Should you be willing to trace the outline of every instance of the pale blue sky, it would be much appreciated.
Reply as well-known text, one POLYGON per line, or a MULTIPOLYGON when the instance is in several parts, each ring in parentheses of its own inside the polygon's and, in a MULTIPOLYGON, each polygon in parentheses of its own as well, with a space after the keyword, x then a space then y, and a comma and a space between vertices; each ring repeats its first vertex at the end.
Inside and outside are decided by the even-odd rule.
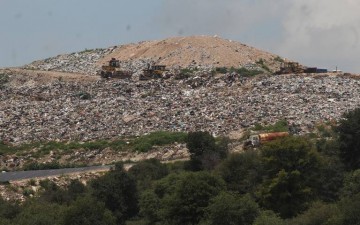
POLYGON ((300 62, 306 65, 322 67, 333 69, 337 66, 345 71, 360 73, 360 64, 358 60, 360 52, 359 34, 360 30, 360 0, 348 0, 344 1, 336 0, 299 0, 295 1, 277 0, 102 0, 0 0, 0 67, 24 65, 38 59, 42 59, 60 54, 81 51, 85 49, 100 48, 146 40, 157 40, 174 36, 203 35, 216 35, 241 42, 300 62))

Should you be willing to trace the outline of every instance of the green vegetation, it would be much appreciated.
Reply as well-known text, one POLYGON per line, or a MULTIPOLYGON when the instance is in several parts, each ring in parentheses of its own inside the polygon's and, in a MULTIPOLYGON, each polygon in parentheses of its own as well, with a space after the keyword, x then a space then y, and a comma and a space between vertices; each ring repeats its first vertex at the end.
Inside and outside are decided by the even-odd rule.
POLYGON ((236 73, 240 75, 241 76, 248 77, 252 77, 261 74, 265 73, 264 72, 260 70, 250 70, 244 67, 237 68, 231 67, 232 68, 222 67, 218 67, 213 70, 212 70, 211 74, 214 75, 217 73, 223 74, 230 73, 236 73))
POLYGON ((104 203, 100 202, 93 198, 89 196, 84 196, 86 197, 81 197, 77 199, 73 204, 64 211, 63 222, 65 224, 83 224, 90 225, 94 224, 99 225, 116 225, 116 220, 115 216, 111 212, 111 211, 106 208, 104 203))
POLYGON ((87 100, 91 99, 91 97, 90 93, 86 92, 82 91, 84 92, 80 92, 75 95, 80 98, 82 100, 87 100))
POLYGON ((25 188, 23 191, 23 195, 26 197, 30 197, 28 196, 33 195, 36 193, 30 188, 25 188))
POLYGON ((356 169, 360 168, 360 112, 360 108, 358 108, 345 114, 339 125, 336 130, 339 136, 339 140, 341 157, 344 163, 346 163, 348 169, 356 169))
POLYGON ((261 58, 261 60, 260 58, 257 62, 256 60, 256 64, 257 64, 263 69, 268 72, 271 72, 270 68, 266 65, 265 60, 261 58))
POLYGON ((228 149, 227 147, 228 143, 228 139, 219 139, 218 141, 211 135, 207 132, 189 132, 186 143, 190 153, 190 160, 188 166, 189 169, 194 171, 203 170, 207 170, 214 169, 219 163, 222 159, 226 157, 228 149))
POLYGON ((8 145, 3 142, 0 142, 0 155, 9 154, 19 154, 28 153, 29 150, 36 149, 36 152, 32 154, 35 157, 40 157, 50 153, 50 151, 55 151, 60 154, 68 153, 74 150, 82 149, 87 150, 102 150, 106 148, 110 148, 116 151, 135 151, 146 152, 152 149, 154 145, 161 146, 171 144, 176 142, 181 143, 185 143, 188 134, 181 132, 176 132, 158 131, 137 138, 133 137, 123 138, 112 140, 99 140, 87 142, 57 142, 53 141, 47 142, 40 142, 20 145, 18 146, 12 146, 8 145))
POLYGON ((23 144, 19 146, 13 146, 3 143, 5 142, 0 141, 0 155, 10 154, 14 153, 18 153, 30 150, 36 148, 37 148, 41 146, 41 143, 39 142, 40 143, 23 144))
POLYGON ((262 179, 262 166, 260 154, 257 152, 251 151, 247 151, 241 154, 232 154, 228 157, 221 163, 217 169, 217 171, 222 177, 226 183, 228 190, 242 194, 251 193, 255 193, 257 185, 261 183, 262 179))
MULTIPOLYGON (((264 73, 264 71, 260 69, 248 69, 244 67, 237 68, 231 67, 232 68, 222 67, 216 67, 211 71, 211 75, 219 74, 236 73, 240 75, 240 76, 249 77, 255 76, 264 73)), ((175 79, 179 80, 181 79, 185 79, 190 77, 199 69, 193 68, 186 68, 182 69, 176 74, 175 79)), ((270 72, 270 69, 265 65, 263 61, 258 61, 260 62, 255 62, 262 68, 266 71, 270 72)))
POLYGON ((7 153, 11 151, 11 150, 10 146, 9 146, 5 144, 3 143, 5 142, 0 141, 0 155, 6 154, 7 153))
POLYGON ((3 88, 6 83, 9 82, 9 76, 6 74, 0 74, 0 89, 3 88))
POLYGON ((86 48, 82 51, 78 53, 82 54, 85 53, 89 53, 95 51, 95 49, 88 49, 86 48))
POLYGON ((217 225, 230 225, 247 224, 251 224, 257 217, 260 211, 259 206, 250 195, 242 195, 235 193, 223 192, 218 195, 212 199, 209 205, 206 209, 206 214, 205 218, 206 224, 217 225))
POLYGON ((215 68, 215 70, 217 73, 226 74, 228 72, 228 68, 224 67, 219 67, 215 68))
POLYGON ((176 75, 175 78, 177 80, 185 79, 191 77, 194 73, 195 72, 199 70, 196 68, 185 68, 181 69, 176 75))
POLYGON ((145 152, 149 151, 152 147, 156 145, 159 146, 171 144, 176 142, 180 143, 184 143, 187 137, 187 134, 182 132, 174 132, 158 131, 140 137, 133 140, 130 143, 134 150, 141 152, 145 152))
POLYGON ((260 204, 267 208, 271 209, 285 218, 292 217, 306 208, 306 204, 316 195, 315 191, 317 186, 318 176, 320 168, 320 155, 315 151, 310 143, 306 139, 298 137, 286 137, 268 143, 261 148, 262 163, 264 167, 263 175, 266 177, 263 181, 258 193, 260 200, 260 204))
POLYGON ((331 127, 329 127, 325 126, 327 125, 321 124, 316 127, 318 132, 320 133, 318 134, 322 137, 329 138, 334 136, 335 135, 333 129, 332 131, 331 127))
POLYGON ((243 67, 239 68, 230 67, 230 72, 234 72, 242 76, 247 77, 252 77, 263 73, 263 71, 257 70, 250 70, 243 67))
POLYGON ((98 141, 86 142, 82 143, 78 142, 67 142, 69 143, 52 141, 48 142, 41 142, 28 144, 24 144, 19 146, 10 147, 6 145, 2 146, 0 144, 0 151, 8 153, 15 153, 20 154, 25 152, 31 149, 37 149, 36 153, 34 153, 33 157, 40 157, 50 153, 50 151, 57 151, 60 153, 67 153, 71 151, 79 149, 92 150, 99 149, 101 150, 109 147, 116 151, 120 151, 124 149, 126 145, 126 142, 122 140, 116 140, 112 141, 104 140, 96 140, 98 141))
POLYGON ((271 210, 268 210, 260 212, 260 214, 255 220, 253 224, 254 225, 284 225, 286 224, 285 221, 272 211, 271 210))
POLYGON ((108 209, 112 212, 116 219, 117 224, 124 224, 126 220, 134 216, 138 213, 137 190, 136 185, 136 181, 127 173, 126 173, 122 167, 123 166, 119 164, 115 166, 115 170, 95 180, 91 184, 92 190, 92 196, 96 198, 99 201, 104 203, 107 209, 108 209))
POLYGON ((146 220, 150 222, 161 221, 176 225, 189 224, 198 224, 205 214, 205 208, 210 204, 210 199, 218 195, 225 187, 223 180, 219 177, 206 172, 185 172, 178 174, 172 174, 156 182, 155 183, 155 187, 144 194, 140 200, 140 206, 143 207, 141 212, 144 214, 146 220))
POLYGON ((280 62, 284 62, 284 59, 279 56, 278 56, 274 58, 275 61, 280 62))
MULTIPOLYGON (((129 171, 125 171, 120 164, 116 164, 115 169, 103 176, 90 181, 86 187, 80 181, 73 181, 63 189, 48 180, 40 181, 41 190, 35 193, 30 189, 25 189, 23 194, 36 197, 28 197, 23 204, 7 202, 0 199, 0 225, 31 224, 86 224, 155 225, 177 224, 186 225, 224 224, 267 225, 329 225, 360 224, 360 170, 357 166, 357 132, 351 127, 357 127, 357 110, 344 114, 344 119, 332 131, 327 127, 320 128, 314 137, 306 136, 292 136, 268 142, 256 150, 230 154, 227 150, 227 140, 223 138, 215 138, 207 132, 194 132, 180 135, 182 141, 186 142, 191 155, 189 161, 164 164, 155 159, 145 160, 134 165, 129 171), (348 153, 353 157, 351 166, 346 166, 348 153), (344 140, 349 141, 346 146, 344 140)), ((157 133, 140 138, 127 140, 129 148, 134 148, 136 141, 158 145, 166 142, 154 142, 152 138, 167 136, 157 133)), ((178 139, 171 136, 164 139, 174 141, 178 139)))
POLYGON ((157 180, 162 178, 168 175, 169 173, 168 169, 165 164, 159 163, 161 162, 155 159, 149 159, 138 163, 129 169, 129 174, 136 178, 137 182, 137 186, 139 190, 145 190, 152 186, 152 182, 153 180, 157 180))

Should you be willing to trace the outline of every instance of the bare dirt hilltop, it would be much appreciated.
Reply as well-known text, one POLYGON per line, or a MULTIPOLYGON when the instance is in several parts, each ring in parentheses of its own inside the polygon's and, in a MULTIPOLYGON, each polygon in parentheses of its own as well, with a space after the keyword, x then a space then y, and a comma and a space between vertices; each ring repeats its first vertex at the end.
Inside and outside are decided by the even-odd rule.
POLYGON ((204 66, 239 67, 249 64, 253 64, 262 59, 266 61, 273 61, 277 56, 232 40, 223 39, 218 37, 202 36, 191 36, 189 37, 175 37, 157 41, 148 41, 120 46, 111 53, 99 61, 99 63, 104 63, 113 57, 123 61, 145 59, 152 59, 155 63, 165 65, 171 67, 177 66, 188 67, 193 65, 204 66))
POLYGON ((281 58, 278 56, 246 45, 239 42, 216 37, 204 36, 190 36, 188 37, 175 37, 162 40, 150 41, 146 41, 110 47, 106 49, 100 49, 86 50, 79 52, 62 55, 42 60, 36 61, 24 67, 27 69, 79 73, 95 75, 102 65, 106 64, 112 58, 118 58, 121 62, 121 67, 134 73, 139 72, 146 68, 147 64, 157 64, 166 65, 168 69, 187 68, 201 68, 209 69, 219 67, 226 67, 258 69, 264 68, 264 66, 274 72, 279 69, 281 58))

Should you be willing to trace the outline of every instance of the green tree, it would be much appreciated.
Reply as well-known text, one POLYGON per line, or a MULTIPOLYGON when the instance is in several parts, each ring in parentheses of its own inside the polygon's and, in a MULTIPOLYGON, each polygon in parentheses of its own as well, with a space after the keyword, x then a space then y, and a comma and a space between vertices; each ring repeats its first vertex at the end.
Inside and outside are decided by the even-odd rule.
POLYGON ((276 140, 268 143, 261 148, 262 161, 264 165, 264 172, 265 178, 259 193, 260 201, 261 205, 277 213, 286 218, 291 217, 306 209, 307 205, 316 195, 318 185, 317 182, 319 176, 320 160, 319 154, 314 150, 307 139, 299 137, 288 137, 282 139, 276 140))
POLYGON ((191 224, 197 224, 203 217, 205 208, 209 205, 210 199, 216 196, 220 192, 225 189, 225 182, 219 177, 206 172, 192 172, 188 173, 172 174, 156 182, 154 192, 160 200, 160 207, 157 214, 162 222, 166 224, 182 225, 191 224))
POLYGON ((261 211, 259 215, 255 220, 253 224, 254 225, 284 225, 286 224, 284 220, 282 219, 276 214, 272 211, 268 210, 264 211, 261 211))
POLYGON ((338 200, 340 191, 342 187, 345 174, 345 169, 343 164, 339 158, 337 157, 321 156, 321 162, 320 175, 317 183, 318 187, 316 188, 318 197, 323 201, 328 202, 334 202, 338 200))
POLYGON ((5 201, 0 197, 0 219, 11 219, 15 218, 18 213, 20 212, 20 208, 18 204, 14 203, 12 203, 5 201))
POLYGON ((352 170, 360 168, 360 108, 358 108, 343 114, 343 118, 339 124, 335 129, 338 134, 339 138, 340 151, 340 155, 343 161, 347 168, 352 170))
POLYGON ((48 225, 50 224, 57 225, 61 224, 61 221, 63 214, 64 207, 60 205, 52 203, 47 203, 45 204, 40 201, 30 200, 25 203, 22 210, 12 222, 17 225, 48 225))
POLYGON ((129 174, 133 176, 136 179, 139 190, 144 190, 152 187, 152 181, 160 179, 164 177, 168 174, 168 170, 166 165, 162 164, 159 160, 155 159, 149 159, 140 162, 135 165, 129 169, 129 174))
POLYGON ((321 163, 320 174, 318 181, 318 195, 321 200, 328 202, 334 202, 338 200, 339 196, 339 192, 342 187, 345 174, 345 167, 342 161, 339 156, 339 150, 338 141, 335 139, 328 140, 324 138, 316 141, 316 146, 318 151, 321 155, 321 163))
POLYGON ((136 215, 138 211, 137 189, 135 180, 126 173, 122 167, 122 165, 116 165, 116 169, 99 178, 95 180, 90 184, 93 189, 93 196, 104 202, 106 207, 113 212, 117 219, 117 224, 124 224, 126 220, 136 215))
POLYGON ((214 137, 207 132, 199 131, 197 132, 189 132, 186 143, 190 153, 190 168, 195 171, 206 169, 212 169, 220 162, 222 158, 226 157, 227 153, 227 144, 228 140, 224 138, 220 138, 217 144, 214 137))
POLYGON ((327 204, 320 202, 316 202, 312 204, 310 208, 303 213, 292 219, 288 221, 289 224, 294 225, 334 225, 338 224, 340 217, 341 213, 339 209, 336 204, 327 204))
POLYGON ((155 224, 155 222, 159 221, 159 214, 158 214, 160 207, 160 198, 151 190, 147 190, 142 193, 140 197, 139 205, 140 209, 140 215, 145 218, 148 224, 155 224))
MULTIPOLYGON (((12 224, 11 220, 5 218, 1 218, 0 216, 0 225, 12 225, 13 223, 12 224)), ((0 87, 1 89, 1 85, 0 87)))
POLYGON ((340 208, 340 213, 338 213, 334 220, 337 222, 336 225, 350 224, 353 225, 360 225, 360 194, 357 194, 350 197, 345 197, 340 200, 338 204, 339 210, 340 208))
POLYGON ((228 190, 235 191, 241 194, 245 194, 254 191, 261 182, 262 168, 261 159, 257 151, 248 151, 242 153, 230 154, 228 158, 223 161, 218 168, 218 171, 227 184, 228 190))
POLYGON ((70 202, 71 201, 71 197, 69 195, 67 191, 61 188, 55 183, 49 180, 45 180, 40 182, 40 185, 44 188, 44 192, 42 194, 41 192, 40 199, 38 200, 48 203, 50 203, 65 204, 70 202))
POLYGON ((68 196, 69 194, 70 199, 74 200, 79 196, 85 193, 86 193, 87 189, 86 189, 85 185, 78 180, 71 180, 71 181, 67 188, 68 196))
POLYGON ((76 200, 72 205, 70 205, 64 213, 63 220, 63 225, 95 225, 93 224, 100 225, 116 225, 116 219, 108 209, 106 209, 104 203, 98 201, 94 198, 90 196, 84 196, 86 197, 81 197, 76 200))
POLYGON ((345 197, 350 197, 350 198, 355 195, 360 194, 360 169, 359 169, 352 172, 351 172, 345 177, 344 182, 344 186, 341 192, 342 196, 345 197))
POLYGON ((255 219, 258 215, 259 211, 259 207, 257 203, 248 195, 242 196, 236 193, 222 192, 217 196, 212 199, 210 205, 206 209, 206 224, 215 225, 251 225, 255 219))

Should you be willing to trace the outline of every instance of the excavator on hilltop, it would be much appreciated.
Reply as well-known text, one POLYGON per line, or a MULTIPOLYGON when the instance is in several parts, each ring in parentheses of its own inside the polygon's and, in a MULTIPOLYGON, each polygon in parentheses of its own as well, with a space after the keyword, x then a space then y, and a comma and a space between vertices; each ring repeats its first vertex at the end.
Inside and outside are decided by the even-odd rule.
POLYGON ((100 73, 99 75, 103 78, 109 78, 130 79, 132 74, 130 73, 132 72, 121 70, 120 67, 120 61, 114 58, 112 58, 108 63, 108 65, 103 65, 99 73, 100 73))
POLYGON ((165 70, 166 66, 164 65, 152 65, 151 67, 149 63, 147 69, 145 69, 143 70, 143 74, 141 74, 139 79, 142 80, 146 80, 153 79, 162 78, 164 72, 168 71, 166 68, 165 70))
POLYGON ((297 62, 289 61, 284 61, 281 66, 279 71, 276 72, 276 74, 295 74, 304 73, 305 69, 297 62))
POLYGON ((293 74, 308 73, 306 74, 315 73, 327 73, 328 71, 327 69, 323 69, 315 67, 305 67, 301 65, 297 62, 291 61, 285 61, 281 64, 280 68, 281 69, 274 74, 276 74, 280 75, 281 74, 293 74))

